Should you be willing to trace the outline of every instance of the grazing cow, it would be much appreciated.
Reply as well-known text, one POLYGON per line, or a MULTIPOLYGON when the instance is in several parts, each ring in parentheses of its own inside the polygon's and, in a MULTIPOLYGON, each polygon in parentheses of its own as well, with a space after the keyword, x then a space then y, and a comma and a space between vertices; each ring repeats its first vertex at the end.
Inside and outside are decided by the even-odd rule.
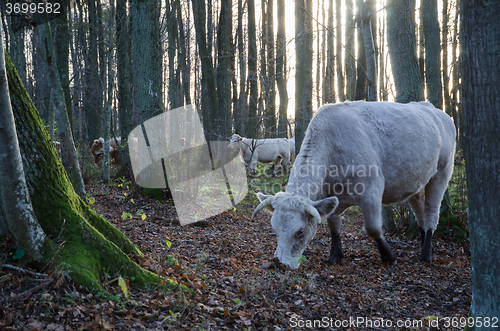
POLYGON ((381 213, 382 205, 407 200, 415 214, 421 233, 421 247, 420 260, 430 262, 433 253, 431 239, 438 222, 441 201, 452 173, 455 145, 455 126, 449 116, 425 102, 405 104, 385 102, 369 102, 360 101, 322 106, 310 123, 290 176, 286 192, 280 192, 274 196, 258 195, 261 202, 252 215, 265 208, 273 212, 271 223, 277 236, 278 246, 275 255, 283 263, 293 268, 298 268, 298 260, 316 231, 317 225, 322 219, 327 219, 331 234, 331 249, 329 263, 340 263, 343 256, 339 232, 342 213, 349 207, 355 205, 360 206, 363 212, 366 232, 375 239, 383 262, 396 263, 396 257, 383 235, 381 213))
POLYGON ((257 162, 268 163, 274 163, 275 173, 276 171, 276 166, 280 165, 283 159, 288 165, 290 162, 290 151, 288 142, 286 138, 264 139, 253 139, 243 138, 237 134, 234 134, 230 139, 229 149, 236 151, 241 150, 245 162, 252 173, 255 174, 257 167, 257 162))
POLYGON ((288 143, 290 152, 290 155, 291 157, 295 155, 295 137, 291 137, 293 138, 288 139, 288 143))
MULTIPOLYGON (((102 163, 104 151, 104 140, 101 136, 99 139, 96 139, 91 147, 91 152, 94 157, 94 163, 100 168, 102 168, 102 163)), ((117 147, 121 145, 121 137, 117 137, 119 138, 114 138, 110 140, 110 144, 109 161, 110 164, 120 164, 120 155, 117 147)))

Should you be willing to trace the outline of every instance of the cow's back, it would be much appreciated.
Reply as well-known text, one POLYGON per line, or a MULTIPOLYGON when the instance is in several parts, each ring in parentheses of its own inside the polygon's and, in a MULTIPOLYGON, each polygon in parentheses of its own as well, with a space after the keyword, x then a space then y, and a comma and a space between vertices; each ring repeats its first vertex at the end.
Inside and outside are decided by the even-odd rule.
POLYGON ((369 190, 371 185, 381 186, 384 191, 384 203, 399 201, 421 190, 431 178, 438 172, 438 168, 448 165, 453 159, 455 135, 455 127, 449 116, 427 103, 418 103, 402 104, 386 102, 370 102, 359 101, 324 106, 319 109, 309 126, 294 167, 309 163, 326 165, 328 169, 337 169, 337 178, 330 179, 338 183, 350 178, 355 182, 362 182, 369 190), (345 171, 354 168, 355 172, 345 171), (357 171, 365 168, 365 172, 357 171))

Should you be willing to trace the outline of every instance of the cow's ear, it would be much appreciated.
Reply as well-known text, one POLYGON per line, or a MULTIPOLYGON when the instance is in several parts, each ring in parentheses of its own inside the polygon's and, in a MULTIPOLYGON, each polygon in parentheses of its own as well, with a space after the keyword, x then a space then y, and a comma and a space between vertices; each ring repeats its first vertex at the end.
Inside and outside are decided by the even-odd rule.
MULTIPOLYGON (((273 198, 273 195, 268 195, 258 192, 257 195, 258 199, 262 202, 265 200, 272 198, 273 198)), ((272 213, 274 212, 274 208, 272 207, 271 203, 269 203, 267 204, 262 204, 266 210, 270 211, 272 213)), ((270 200, 268 201, 270 202, 270 200)))
POLYGON ((322 220, 327 218, 335 211, 339 204, 339 202, 337 197, 331 197, 315 202, 313 205, 318 211, 322 220))

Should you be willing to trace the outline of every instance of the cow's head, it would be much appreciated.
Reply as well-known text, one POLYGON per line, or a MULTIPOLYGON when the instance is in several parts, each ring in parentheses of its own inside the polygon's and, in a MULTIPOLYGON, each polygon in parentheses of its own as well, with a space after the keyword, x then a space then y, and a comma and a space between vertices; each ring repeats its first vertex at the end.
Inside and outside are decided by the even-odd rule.
POLYGON ((237 134, 233 134, 229 141, 230 141, 229 146, 228 144, 228 149, 235 151, 239 151, 240 147, 240 143, 243 139, 242 137, 237 134))
POLYGON ((298 261, 307 245, 314 235, 317 228, 317 224, 334 212, 339 203, 337 197, 331 197, 318 201, 314 201, 293 194, 280 192, 274 196, 258 193, 257 196, 261 202, 254 211, 252 217, 261 210, 265 208, 273 213, 271 220, 271 224, 277 237, 278 245, 275 255, 282 263, 287 265, 293 269, 298 269, 298 261))
POLYGON ((91 153, 94 157, 94 163, 100 167, 101 161, 103 157, 104 138, 99 138, 99 139, 95 139, 93 144, 91 147, 91 153))

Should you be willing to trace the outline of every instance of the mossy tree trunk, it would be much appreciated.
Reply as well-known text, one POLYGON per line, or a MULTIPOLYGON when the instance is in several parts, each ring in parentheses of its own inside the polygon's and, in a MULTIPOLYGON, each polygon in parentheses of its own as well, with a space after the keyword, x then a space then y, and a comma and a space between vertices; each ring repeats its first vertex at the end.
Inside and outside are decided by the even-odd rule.
POLYGON ((74 143, 68 113, 64 99, 64 94, 56 64, 55 52, 51 29, 48 23, 44 23, 38 27, 39 37, 40 42, 43 49, 40 53, 44 64, 46 64, 48 81, 50 85, 50 106, 55 114, 58 124, 58 135, 61 145, 61 157, 64 166, 75 191, 84 200, 86 196, 85 189, 79 166, 76 149, 74 143))
POLYGON ((145 270, 129 259, 128 254, 144 255, 122 233, 90 208, 75 192, 61 163, 45 128, 36 110, 19 78, 11 61, 8 58, 6 63, 11 100, 26 180, 35 213, 44 232, 58 247, 56 253, 44 256, 45 262, 49 262, 54 270, 65 270, 80 285, 93 290, 102 290, 99 277, 104 273, 113 275, 117 273, 135 280, 137 284, 157 283, 161 280, 157 275, 145 270))
MULTIPOLYGON (((0 141, 3 147, 0 151, 0 236, 8 233, 12 235, 19 248, 25 252, 24 261, 42 261, 45 250, 49 252, 52 246, 49 238, 45 235, 38 222, 31 203, 24 174, 22 159, 20 154, 8 88, 6 75, 3 43, 0 39, 0 141)), ((0 36, 3 30, 0 25, 0 36)))

